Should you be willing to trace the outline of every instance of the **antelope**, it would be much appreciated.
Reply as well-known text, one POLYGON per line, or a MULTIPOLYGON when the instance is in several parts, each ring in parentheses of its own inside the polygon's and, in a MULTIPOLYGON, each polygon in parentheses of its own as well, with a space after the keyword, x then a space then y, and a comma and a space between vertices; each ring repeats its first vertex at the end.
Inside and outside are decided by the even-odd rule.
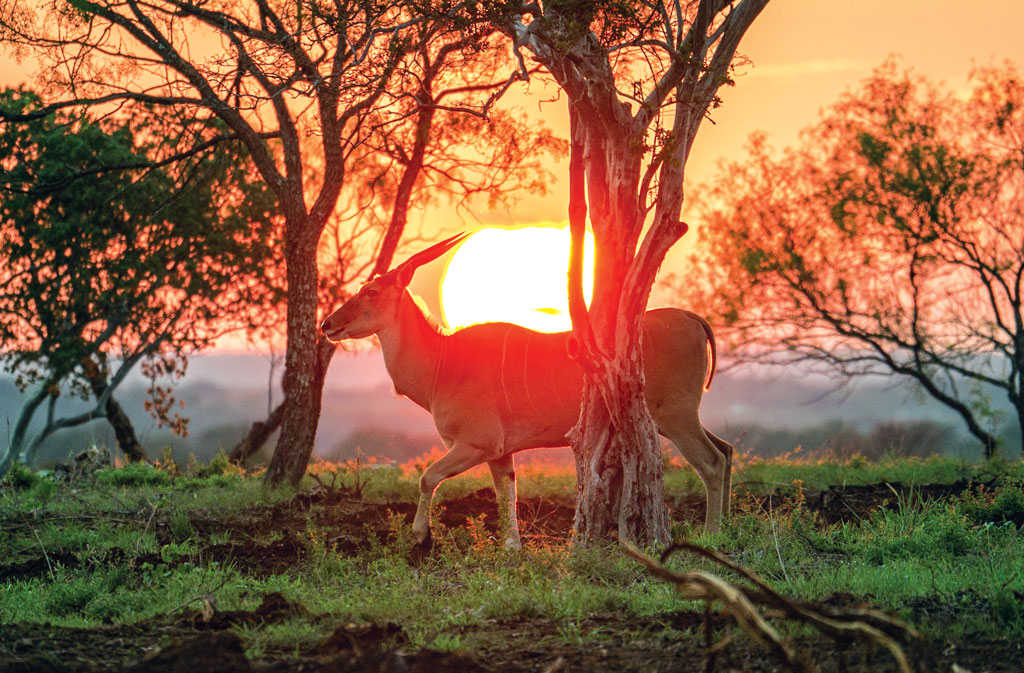
MULTIPOLYGON (((490 470, 498 503, 501 532, 506 549, 522 548, 516 512, 517 491, 513 455, 524 449, 567 446, 566 434, 579 418, 584 372, 566 351, 567 333, 540 333, 509 323, 481 323, 450 333, 440 328, 406 289, 418 267, 439 257, 466 238, 461 233, 416 254, 397 267, 368 281, 361 290, 323 321, 321 331, 332 342, 377 335, 395 390, 428 411, 448 452, 424 470, 419 482, 420 496, 412 528, 417 544, 429 550, 431 505, 436 488, 443 481, 486 461, 490 470)), ((730 504, 732 446, 703 427, 697 410, 702 396, 714 377, 716 362, 715 339, 706 320, 682 309, 654 309, 644 315, 642 345, 646 402, 661 434, 669 439, 697 472, 705 486, 707 498, 706 530, 716 531, 730 504)))

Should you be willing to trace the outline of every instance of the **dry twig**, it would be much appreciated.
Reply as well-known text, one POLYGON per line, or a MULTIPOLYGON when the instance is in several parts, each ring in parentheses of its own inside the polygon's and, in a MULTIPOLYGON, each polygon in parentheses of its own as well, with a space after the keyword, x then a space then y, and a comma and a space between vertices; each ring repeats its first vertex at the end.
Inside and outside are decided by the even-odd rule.
POLYGON ((43 553, 48 568, 48 572, 52 582, 54 579, 54 571, 47 551, 35 527, 32 527, 32 532, 43 553))
MULTIPOLYGON (((800 673, 815 673, 818 669, 809 656, 795 650, 766 620, 765 616, 780 617, 807 624, 843 643, 859 638, 886 648, 892 655, 902 673, 913 673, 914 669, 897 639, 916 644, 921 642, 921 635, 910 627, 880 611, 863 608, 835 608, 787 599, 778 594, 762 579, 750 570, 732 561, 717 551, 684 542, 675 543, 663 553, 661 561, 648 557, 630 543, 621 542, 625 553, 645 566, 650 573, 675 585, 684 598, 689 600, 720 601, 725 610, 750 637, 767 648, 792 671, 800 673), (735 572, 754 586, 747 588, 738 586, 707 572, 698 570, 679 574, 668 569, 662 564, 669 555, 679 549, 693 552, 735 572)), ((717 645, 709 649, 709 656, 721 648, 717 645)))

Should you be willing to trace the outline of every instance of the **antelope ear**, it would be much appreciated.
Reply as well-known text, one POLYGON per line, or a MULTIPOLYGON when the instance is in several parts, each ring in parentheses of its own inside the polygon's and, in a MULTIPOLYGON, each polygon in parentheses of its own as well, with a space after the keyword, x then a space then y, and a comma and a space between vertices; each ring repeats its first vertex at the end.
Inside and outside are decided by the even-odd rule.
POLYGON ((403 289, 407 287, 411 281, 416 270, 416 267, 410 266, 404 266, 395 270, 396 272, 396 284, 403 289))

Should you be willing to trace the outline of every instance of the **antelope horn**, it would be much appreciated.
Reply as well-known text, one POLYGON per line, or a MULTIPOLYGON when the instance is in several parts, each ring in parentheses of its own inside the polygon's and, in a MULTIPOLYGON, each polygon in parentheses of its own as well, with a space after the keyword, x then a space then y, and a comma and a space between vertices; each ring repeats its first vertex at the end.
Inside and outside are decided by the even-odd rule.
POLYGON ((416 253, 401 264, 387 273, 391 274, 395 274, 400 277, 404 276, 411 277, 413 271, 419 267, 427 263, 436 259, 467 238, 470 234, 466 232, 462 232, 433 245, 426 249, 416 253))

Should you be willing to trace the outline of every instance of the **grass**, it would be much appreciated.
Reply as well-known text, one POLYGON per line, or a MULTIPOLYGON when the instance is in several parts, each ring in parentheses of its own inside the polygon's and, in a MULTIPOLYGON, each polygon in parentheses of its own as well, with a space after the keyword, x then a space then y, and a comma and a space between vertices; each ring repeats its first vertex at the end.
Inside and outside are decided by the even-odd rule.
POLYGON ((999 461, 978 464, 938 455, 922 459, 890 457, 877 461, 870 461, 858 455, 845 460, 839 459, 802 457, 798 450, 780 457, 766 460, 740 455, 735 461, 734 485, 754 492, 776 488, 792 488, 797 480, 804 488, 818 490, 832 486, 861 485, 887 482, 906 484, 948 484, 962 480, 987 481, 1000 475, 1024 478, 1024 463, 999 461))
POLYGON ((241 626, 235 630, 247 644, 247 655, 251 658, 259 658, 271 651, 290 651, 297 655, 304 649, 312 647, 324 638, 326 634, 317 625, 305 617, 297 617, 279 623, 256 626, 241 626))
MULTIPOLYGON (((304 650, 331 634, 340 625, 363 622, 400 623, 414 644, 447 652, 470 651, 484 643, 490 620, 543 618, 555 624, 547 637, 566 644, 598 641, 603 634, 584 628, 584 618, 596 614, 656 616, 688 608, 667 585, 654 580, 614 548, 573 549, 568 545, 547 545, 509 553, 487 538, 479 519, 437 537, 437 554, 416 568, 410 565, 411 531, 400 516, 391 518, 388 531, 365 531, 365 550, 347 555, 336 553, 329 532, 311 516, 303 538, 304 563, 276 574, 246 573, 231 564, 207 560, 203 549, 240 540, 229 527, 202 538, 195 522, 204 517, 228 521, 293 497, 295 490, 264 490, 260 477, 222 465, 219 469, 190 474, 139 466, 100 470, 91 484, 69 486, 19 469, 0 486, 0 556, 9 565, 44 558, 46 570, 31 577, 0 580, 0 623, 32 622, 71 626, 137 622, 194 608, 197 597, 214 592, 219 610, 254 610, 267 592, 278 591, 310 612, 278 623, 237 628, 251 656, 304 650)), ((900 613, 932 636, 1024 636, 1024 564, 1024 464, 971 465, 949 459, 811 460, 793 456, 769 461, 737 459, 735 513, 714 536, 680 523, 678 532, 722 551, 769 580, 779 593, 797 598, 818 599, 842 592, 900 613), (834 485, 891 482, 910 484, 950 483, 962 479, 993 483, 955 498, 927 501, 914 490, 894 492, 890 505, 858 519, 826 526, 802 498, 805 491, 834 485), (924 620, 913 607, 922 601, 941 607, 951 618, 924 620), (774 490, 788 494, 768 507, 755 496, 774 490)), ((360 487, 365 497, 387 502, 415 500, 417 467, 320 466, 319 481, 360 487)), ((521 497, 570 497, 572 473, 528 468, 520 471, 521 497)), ((693 470, 667 464, 667 497, 680 497, 700 487, 693 470)), ((477 473, 444 484, 441 499, 453 498, 489 485, 489 475, 477 473)), ((707 561, 677 555, 669 563, 678 569, 702 568, 718 573, 707 561)), ((280 538, 281 531, 265 530, 266 541, 280 538)), ((301 491, 318 485, 308 478, 301 491)))
MULTIPOLYGON (((844 459, 803 456, 799 449, 782 456, 765 460, 748 454, 735 456, 733 482, 738 491, 758 493, 781 489, 793 493, 799 484, 808 489, 818 490, 833 486, 860 485, 886 482, 906 484, 948 484, 963 480, 988 481, 1000 474, 1024 478, 1024 463, 998 460, 979 464, 939 455, 923 459, 891 457, 872 462, 860 456, 844 459)), ((382 465, 373 460, 349 461, 340 464, 320 463, 317 467, 323 481, 348 488, 358 487, 366 498, 380 501, 399 500, 415 502, 418 495, 418 478, 427 464, 443 454, 435 448, 431 453, 403 465, 382 465)), ((575 492, 575 481, 571 466, 543 464, 517 467, 520 497, 572 497, 575 492)), ((670 453, 665 458, 665 484, 667 497, 701 491, 700 477, 676 453, 670 453)), ((460 498, 476 490, 491 487, 490 475, 485 466, 479 466, 457 478, 442 483, 437 494, 438 501, 460 498)))

